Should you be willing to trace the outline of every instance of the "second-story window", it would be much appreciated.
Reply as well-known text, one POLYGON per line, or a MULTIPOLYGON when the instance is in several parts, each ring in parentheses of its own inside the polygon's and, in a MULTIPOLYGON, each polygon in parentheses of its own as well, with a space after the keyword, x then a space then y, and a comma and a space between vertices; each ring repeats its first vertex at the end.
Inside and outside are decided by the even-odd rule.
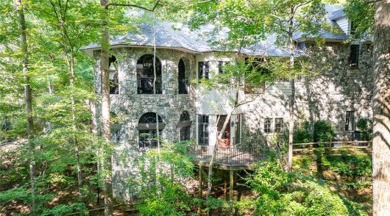
POLYGON ((118 74, 118 70, 117 61, 115 56, 111 56, 109 59, 109 72, 110 90, 110 94, 118 94, 119 92, 119 87, 118 74))
POLYGON ((223 74, 224 72, 224 67, 230 63, 227 61, 218 61, 218 72, 219 74, 223 74))
POLYGON ((183 60, 184 59, 180 59, 178 66, 178 86, 179 94, 188 94, 188 80, 186 75, 186 71, 185 64, 183 60))
POLYGON ((352 68, 358 68, 359 58, 359 45, 351 45, 350 48, 349 65, 352 68))
POLYGON ((208 62, 199 62, 198 65, 198 77, 199 81, 202 79, 209 79, 209 66, 208 62))
POLYGON ((162 84, 161 63, 159 59, 153 55, 147 54, 148 55, 144 55, 138 59, 137 64, 137 90, 138 94, 161 94, 162 92, 162 84))
POLYGON ((246 58, 245 61, 246 66, 245 77, 244 93, 246 94, 263 93, 265 90, 265 80, 269 77, 270 77, 272 73, 269 69, 265 67, 265 62, 267 61, 263 58, 256 58, 252 59, 246 58))

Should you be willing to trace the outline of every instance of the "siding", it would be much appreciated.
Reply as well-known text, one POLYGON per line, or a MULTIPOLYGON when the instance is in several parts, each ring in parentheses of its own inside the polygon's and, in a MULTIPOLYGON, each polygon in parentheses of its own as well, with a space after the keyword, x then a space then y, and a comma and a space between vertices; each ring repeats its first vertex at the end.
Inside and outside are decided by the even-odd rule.
POLYGON ((336 22, 343 31, 345 34, 349 35, 349 20, 345 17, 337 20, 336 21, 336 22))

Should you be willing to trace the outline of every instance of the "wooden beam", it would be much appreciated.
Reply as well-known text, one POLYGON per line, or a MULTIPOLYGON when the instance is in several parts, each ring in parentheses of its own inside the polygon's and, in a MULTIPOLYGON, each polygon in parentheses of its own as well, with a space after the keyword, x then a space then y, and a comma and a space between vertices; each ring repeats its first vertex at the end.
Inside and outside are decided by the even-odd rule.
POLYGON ((202 187, 203 189, 202 182, 202 165, 199 165, 198 170, 199 168, 198 173, 199 177, 198 175, 199 181, 198 179, 199 183, 199 197, 201 200, 202 196, 202 187))
POLYGON ((233 196, 234 180, 234 172, 233 170, 229 170, 230 180, 229 195, 229 200, 231 201, 233 200, 233 196))

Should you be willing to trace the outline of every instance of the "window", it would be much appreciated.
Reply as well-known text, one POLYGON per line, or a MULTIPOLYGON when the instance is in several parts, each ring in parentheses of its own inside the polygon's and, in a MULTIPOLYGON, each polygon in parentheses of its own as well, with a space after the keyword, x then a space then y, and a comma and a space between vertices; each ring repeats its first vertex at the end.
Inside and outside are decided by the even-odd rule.
POLYGON ((221 147, 226 148, 230 146, 230 132, 231 134, 230 125, 230 119, 227 120, 227 115, 221 115, 217 116, 217 118, 218 122, 217 123, 217 134, 219 138, 219 134, 222 132, 223 126, 226 120, 228 121, 228 122, 224 131, 223 131, 221 139, 218 139, 218 146, 221 147))
POLYGON ((345 128, 346 131, 353 131, 355 128, 355 122, 354 115, 354 111, 347 111, 346 113, 345 128))
POLYGON ((118 94, 119 92, 118 74, 118 71, 116 58, 115 56, 111 56, 109 59, 109 74, 110 90, 110 94, 118 94))
POLYGON ((138 94, 161 94, 162 92, 162 86, 161 67, 161 63, 159 59, 153 55, 147 54, 148 55, 144 55, 138 59, 137 64, 137 79, 138 91, 137 89, 138 94))
POLYGON ((351 45, 350 48, 349 65, 352 68, 358 68, 359 58, 359 45, 351 45))
POLYGON ((198 75, 199 83, 201 79, 209 79, 209 66, 208 62, 199 62, 198 65, 198 75))
POLYGON ((179 94, 188 94, 188 80, 186 76, 185 65, 185 64, 183 60, 184 59, 180 59, 178 67, 178 86, 179 94))
POLYGON ((163 128, 164 130, 165 125, 162 121, 161 117, 159 115, 158 118, 158 123, 157 120, 157 114, 152 112, 148 112, 150 113, 144 113, 139 120, 138 128, 139 132, 139 147, 142 148, 150 148, 157 147, 159 143, 159 139, 161 136, 163 128), (157 128, 158 130, 158 135, 157 132, 157 128))
POLYGON ((178 127, 180 130, 180 141, 185 141, 190 140, 191 129, 191 125, 192 123, 190 120, 190 119, 189 115, 187 111, 184 111, 180 116, 180 123, 179 121, 178 127))
POLYGON ((209 121, 209 116, 203 115, 198 115, 198 144, 201 145, 209 145, 209 127, 208 129, 209 121))
POLYGON ((218 61, 218 70, 219 74, 223 74, 224 70, 223 72, 225 66, 229 64, 229 62, 227 61, 218 61))
POLYGON ((247 94, 261 93, 265 91, 265 81, 272 73, 270 70, 264 67, 265 59, 263 58, 259 59, 259 58, 252 59, 246 58, 245 61, 246 67, 245 80, 244 93, 247 94))
POLYGON ((274 132, 277 133, 278 133, 282 132, 283 126, 283 118, 275 118, 274 132))
POLYGON ((241 142, 241 129, 242 119, 242 115, 238 115, 237 118, 236 122, 237 121, 235 124, 236 124, 235 141, 235 144, 240 144, 241 142))
POLYGON ((266 118, 264 121, 264 132, 267 133, 271 133, 271 118, 266 118))

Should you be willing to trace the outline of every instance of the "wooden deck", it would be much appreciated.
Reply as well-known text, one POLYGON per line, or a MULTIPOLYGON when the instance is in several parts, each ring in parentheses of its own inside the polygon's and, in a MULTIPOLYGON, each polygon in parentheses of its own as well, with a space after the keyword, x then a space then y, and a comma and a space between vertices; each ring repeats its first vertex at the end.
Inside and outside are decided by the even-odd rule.
MULTIPOLYGON (((259 161, 265 159, 265 155, 261 154, 259 148, 249 147, 237 147, 223 148, 217 147, 216 152, 216 156, 214 164, 216 168, 226 170, 235 170, 252 169, 254 164, 259 161)), ((194 146, 190 148, 190 153, 192 156, 195 163, 202 166, 209 166, 213 153, 213 147, 207 146, 194 146)))

